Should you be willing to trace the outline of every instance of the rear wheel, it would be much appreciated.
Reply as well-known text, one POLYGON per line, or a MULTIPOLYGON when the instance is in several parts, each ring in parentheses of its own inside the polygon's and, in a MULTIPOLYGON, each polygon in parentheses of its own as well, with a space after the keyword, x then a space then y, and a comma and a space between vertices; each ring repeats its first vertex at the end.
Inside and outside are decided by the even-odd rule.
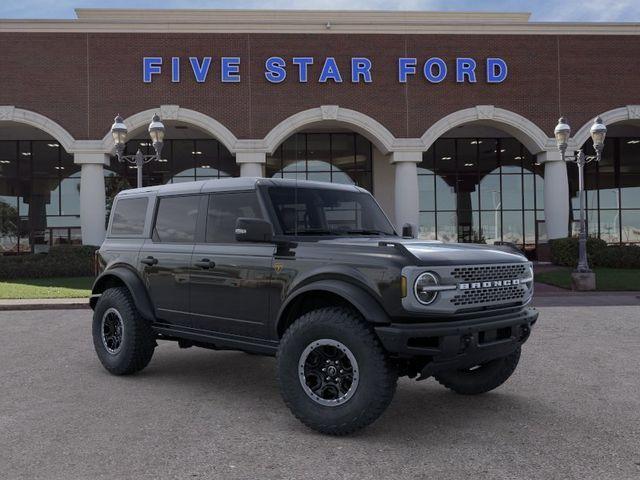
POLYGON ((300 317, 287 331, 282 339, 278 353, 278 375, 281 392, 285 402, 294 415, 307 426, 323 433, 335 435, 346 435, 370 424, 380 416, 390 403, 396 388, 397 374, 373 332, 356 313, 348 309, 331 307, 315 310, 300 317))
POLYGON ((508 355, 471 368, 461 369, 443 372, 433 376, 439 383, 457 393, 467 395, 473 395, 485 393, 498 387, 504 383, 514 372, 518 364, 521 353, 521 349, 519 346, 514 352, 508 355))
POLYGON ((137 310, 128 290, 123 287, 107 289, 100 297, 95 307, 92 326, 94 347, 99 358, 104 367, 112 374, 121 375, 131 374, 139 371, 146 367, 152 357, 156 343, 153 333, 147 321, 143 319, 137 310))

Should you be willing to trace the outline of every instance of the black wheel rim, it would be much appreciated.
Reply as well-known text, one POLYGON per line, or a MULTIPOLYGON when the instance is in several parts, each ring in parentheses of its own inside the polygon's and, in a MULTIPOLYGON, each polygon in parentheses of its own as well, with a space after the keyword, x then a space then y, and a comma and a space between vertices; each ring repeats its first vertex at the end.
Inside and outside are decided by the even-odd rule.
POLYGON ((115 308, 108 308, 103 315, 101 325, 101 335, 103 345, 107 352, 113 355, 117 354, 121 350, 123 341, 124 329, 124 323, 120 314, 115 308))
POLYGON ((359 371, 357 362, 352 352, 343 343, 330 339, 320 339, 309 344, 301 355, 298 368, 300 381, 304 391, 314 402, 324 406, 337 406, 345 403, 353 396, 357 388, 359 380, 359 371))

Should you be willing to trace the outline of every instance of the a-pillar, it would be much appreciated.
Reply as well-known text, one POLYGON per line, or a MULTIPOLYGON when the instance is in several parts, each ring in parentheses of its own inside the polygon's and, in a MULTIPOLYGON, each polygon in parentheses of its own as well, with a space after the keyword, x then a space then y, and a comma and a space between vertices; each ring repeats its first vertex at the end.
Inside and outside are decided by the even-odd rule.
POLYGON ((542 152, 537 155, 537 162, 544 165, 544 199, 545 221, 548 239, 564 238, 568 236, 569 216, 569 189, 566 162, 562 160, 560 152, 552 151, 547 152, 542 152))
POLYGON ((418 151, 400 151, 391 153, 391 162, 395 167, 395 183, 394 187, 395 195, 395 218, 397 230, 400 233, 406 224, 411 225, 415 237, 418 233, 419 205, 419 196, 417 166, 422 160, 422 152, 418 151))
POLYGON ((74 163, 81 165, 80 202, 80 216, 82 241, 83 245, 89 245, 100 246, 105 236, 106 214, 106 205, 104 171, 104 166, 109 164, 109 156, 103 153, 87 152, 75 152, 74 157, 74 163))
POLYGON ((240 177, 264 177, 264 166, 266 162, 266 154, 263 152, 236 152, 236 161, 240 166, 240 177))

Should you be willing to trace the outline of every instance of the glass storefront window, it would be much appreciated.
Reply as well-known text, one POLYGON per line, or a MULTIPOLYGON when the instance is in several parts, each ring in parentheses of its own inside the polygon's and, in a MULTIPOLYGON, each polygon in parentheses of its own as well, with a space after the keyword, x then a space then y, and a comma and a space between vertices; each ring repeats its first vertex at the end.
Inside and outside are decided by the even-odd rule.
POLYGON ((38 249, 38 245, 48 246, 72 242, 71 229, 79 230, 79 196, 80 166, 73 164, 73 156, 65 151, 56 140, 15 140, 13 141, 0 141, 0 252, 13 253, 27 252, 38 249))
POLYGON ((298 133, 290 137, 271 155, 267 156, 266 171, 266 177, 293 178, 347 184, 355 184, 372 192, 372 145, 367 139, 358 134, 352 133, 298 133))
POLYGON ((640 210, 623 210, 621 219, 622 241, 626 243, 635 243, 640 242, 640 210))
POLYGON ((420 200, 420 238, 436 238, 446 241, 471 242, 492 244, 497 241, 510 241, 524 248, 534 248, 540 240, 538 232, 538 214, 543 208, 543 170, 535 165, 535 158, 514 138, 440 138, 423 156, 423 160, 418 167, 420 200))
MULTIPOLYGON (((609 243, 639 243, 635 221, 636 209, 640 208, 640 143, 637 138, 607 136, 602 161, 589 163, 585 169, 585 189, 587 204, 588 231, 590 235, 598 237, 609 243)), ((572 209, 572 231, 577 234, 579 215, 578 176, 576 165, 567 165, 572 209)), ((584 146, 585 153, 592 156, 593 150, 588 141, 584 146)))

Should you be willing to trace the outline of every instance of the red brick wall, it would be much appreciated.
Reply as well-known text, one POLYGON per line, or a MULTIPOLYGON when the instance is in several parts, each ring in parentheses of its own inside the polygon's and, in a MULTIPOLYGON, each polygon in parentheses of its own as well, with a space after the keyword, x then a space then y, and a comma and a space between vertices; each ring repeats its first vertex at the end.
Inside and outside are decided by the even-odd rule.
POLYGON ((87 34, 1 33, 0 38, 0 105, 13 105, 40 113, 58 122, 77 139, 103 138, 117 112, 125 116, 163 104, 175 104, 205 113, 223 123, 239 138, 261 138, 281 120, 299 111, 325 104, 335 104, 362 112, 378 120, 398 137, 418 137, 435 121, 454 111, 480 104, 490 104, 516 112, 531 120, 550 135, 560 113, 567 115, 575 130, 597 113, 629 104, 640 104, 640 65, 636 60, 640 53, 640 36, 406 35, 198 34, 87 34), (439 85, 430 84, 418 74, 405 85, 397 82, 397 57, 416 57, 423 61, 432 56, 444 57, 449 66, 449 77, 439 85), (297 70, 289 66, 287 81, 273 85, 264 78, 264 60, 273 54, 289 60, 293 56, 311 56, 315 58, 307 85, 297 83, 297 70), (456 84, 453 65, 456 56, 471 56, 479 62, 478 84, 456 84), (347 62, 353 56, 365 56, 373 61, 373 84, 351 84, 347 62), (487 84, 484 80, 484 59, 489 56, 503 57, 509 65, 509 76, 503 84, 487 84), (220 83, 220 56, 241 56, 241 83, 220 83), (196 84, 189 69, 187 56, 213 56, 213 61, 207 82, 196 84), (340 66, 344 83, 317 83, 321 63, 326 56, 335 56, 340 66), (149 84, 142 83, 142 56, 161 56, 165 58, 164 73, 149 84), (181 83, 171 83, 169 60, 173 56, 183 57, 181 83))

